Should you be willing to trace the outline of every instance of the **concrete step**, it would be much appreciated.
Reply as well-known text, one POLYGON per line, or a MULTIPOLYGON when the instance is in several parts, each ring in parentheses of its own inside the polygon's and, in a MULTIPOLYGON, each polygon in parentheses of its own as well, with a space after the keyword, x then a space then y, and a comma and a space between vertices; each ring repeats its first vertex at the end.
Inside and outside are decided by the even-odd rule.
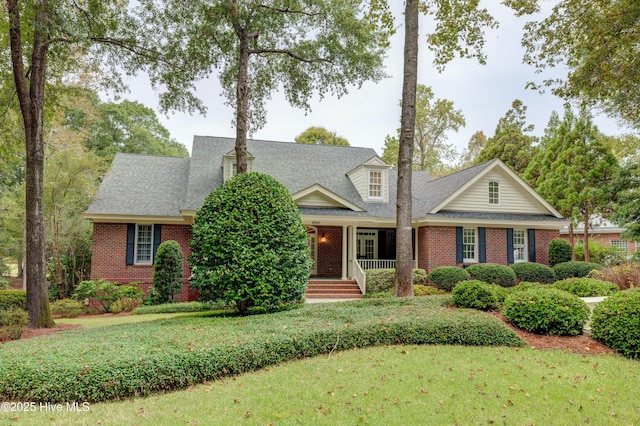
POLYGON ((309 283, 306 294, 306 298, 324 298, 329 299, 352 298, 358 298, 362 297, 361 291, 355 281, 329 280, 311 280, 309 283))

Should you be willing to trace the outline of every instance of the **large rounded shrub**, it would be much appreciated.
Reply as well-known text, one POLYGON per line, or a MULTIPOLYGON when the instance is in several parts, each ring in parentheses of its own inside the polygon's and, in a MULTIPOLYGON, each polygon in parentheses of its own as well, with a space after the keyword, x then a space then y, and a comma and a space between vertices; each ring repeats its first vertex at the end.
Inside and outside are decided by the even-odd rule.
POLYGON ((579 297, 585 297, 608 296, 619 291, 618 286, 613 283, 592 278, 582 277, 580 278, 569 278, 555 282, 552 286, 555 288, 571 293, 579 297))
POLYGON ((286 188, 271 176, 253 172, 241 174, 228 181, 209 195, 196 216, 190 243, 192 253, 189 260, 193 273, 191 285, 199 290, 203 300, 219 300, 235 304, 241 313, 246 314, 249 307, 276 309, 282 305, 302 300, 307 287, 311 264, 307 234, 298 209, 286 188))
POLYGON ((552 267, 560 263, 568 262, 572 260, 573 251, 570 243, 562 238, 557 238, 552 240, 549 244, 548 249, 548 257, 549 265, 552 267))
POLYGON ((451 291, 458 282, 469 279, 470 277, 469 273, 464 269, 454 266, 444 266, 435 268, 429 273, 428 278, 430 282, 447 291, 451 291))
POLYGON ((503 287, 511 287, 515 285, 516 281, 516 275, 513 269, 507 266, 498 264, 488 263, 479 263, 467 267, 466 270, 470 275, 472 279, 475 279, 489 283, 499 285, 503 287))
POLYGON ((553 269, 556 275, 556 279, 561 280, 568 278, 577 277, 584 277, 588 275, 591 271, 596 270, 600 270, 604 267, 599 264, 591 262, 577 261, 570 261, 557 264, 553 267, 553 269))
POLYGON ((153 286, 157 293, 154 302, 158 304, 167 303, 173 301, 174 294, 179 292, 182 288, 183 276, 183 255, 181 247, 177 241, 169 240, 160 244, 158 248, 154 263, 153 286))
POLYGON ((538 334, 565 335, 580 335, 584 325, 589 316, 590 311, 586 303, 574 295, 554 288, 543 287, 522 291, 513 292, 506 297, 503 315, 518 328, 538 334))
POLYGON ((517 279, 523 281, 545 283, 553 283, 556 279, 554 271, 549 266, 533 262, 524 262, 520 263, 516 263, 510 266, 516 274, 517 279))
POLYGON ((626 357, 640 360, 640 288, 636 288, 614 294, 598 304, 594 308, 590 324, 593 337, 626 357))
POLYGON ((455 306, 460 307, 482 310, 499 310, 505 300, 507 289, 494 284, 491 284, 476 280, 465 280, 457 283, 452 291, 452 301, 455 306))

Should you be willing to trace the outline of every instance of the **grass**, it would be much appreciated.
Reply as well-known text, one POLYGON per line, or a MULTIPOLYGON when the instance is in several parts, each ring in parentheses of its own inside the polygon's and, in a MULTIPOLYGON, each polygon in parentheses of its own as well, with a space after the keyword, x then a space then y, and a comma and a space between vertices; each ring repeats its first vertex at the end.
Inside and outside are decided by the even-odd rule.
POLYGON ((98 316, 94 317, 68 318, 63 318, 55 319, 55 323, 66 324, 78 324, 85 328, 93 328, 110 326, 128 324, 132 324, 176 317, 185 314, 181 313, 165 313, 163 314, 131 315, 102 317, 98 316))
POLYGON ((441 346, 422 346, 409 345, 356 349, 283 364, 247 374, 218 380, 177 392, 110 403, 90 404, 88 412, 46 412, 0 413, 0 423, 68 425, 94 424, 111 425, 127 424, 148 425, 189 424, 292 425, 303 424, 326 425, 376 425, 505 424, 509 425, 640 424, 640 363, 616 356, 584 356, 557 351, 538 351, 527 348, 441 346))

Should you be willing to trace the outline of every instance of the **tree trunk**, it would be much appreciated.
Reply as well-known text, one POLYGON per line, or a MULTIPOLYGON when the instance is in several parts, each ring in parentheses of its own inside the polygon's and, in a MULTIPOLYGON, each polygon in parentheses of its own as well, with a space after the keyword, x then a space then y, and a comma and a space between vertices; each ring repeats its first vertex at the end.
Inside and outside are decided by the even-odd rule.
POLYGON ((413 296, 413 282, 412 275, 413 263, 412 230, 412 187, 411 183, 413 154, 415 134, 417 78, 418 44, 418 20, 419 14, 417 0, 406 0, 405 13, 405 37, 401 129, 399 144, 397 189, 397 215, 396 250, 396 276, 394 293, 396 297, 413 296))
POLYGON ((570 223, 569 228, 569 241, 571 246, 572 252, 572 261, 575 261, 575 242, 574 233, 573 224, 570 223))
POLYGON ((25 266, 27 305, 29 315, 30 327, 54 327, 48 300, 48 288, 46 276, 45 249, 44 191, 44 168, 43 117, 46 63, 48 44, 46 32, 49 24, 47 0, 36 1, 34 5, 35 9, 34 36, 29 83, 28 85, 23 61, 22 42, 19 10, 16 0, 5 0, 10 21, 10 34, 11 56, 15 84, 24 124, 26 147, 26 178, 25 185, 26 207, 26 244, 25 266))
POLYGON ((240 53, 238 74, 238 78, 236 88, 237 105, 236 112, 236 146, 235 144, 237 174, 245 173, 247 170, 247 150, 246 146, 248 113, 248 77, 249 55, 249 37, 247 34, 246 29, 242 29, 238 34, 240 37, 240 53))
POLYGON ((585 206, 584 211, 584 229, 583 233, 584 249, 584 259, 586 262, 590 262, 589 243, 588 245, 589 237, 588 229, 589 219, 589 214, 587 209, 585 206))

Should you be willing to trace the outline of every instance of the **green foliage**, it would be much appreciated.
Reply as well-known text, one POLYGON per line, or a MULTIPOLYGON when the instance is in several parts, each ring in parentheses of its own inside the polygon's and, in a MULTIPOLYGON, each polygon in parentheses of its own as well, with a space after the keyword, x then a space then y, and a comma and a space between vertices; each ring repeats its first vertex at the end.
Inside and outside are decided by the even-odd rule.
POLYGON ((99 304, 104 312, 111 312, 110 309, 113 303, 122 298, 134 298, 142 300, 143 296, 143 291, 134 283, 127 285, 122 285, 104 280, 81 281, 76 288, 74 296, 77 300, 93 299, 99 304))
POLYGON ((533 262, 523 262, 521 263, 517 263, 510 265, 516 274, 517 279, 523 281, 527 281, 543 283, 553 283, 556 279, 554 271, 549 266, 533 262))
POLYGON ((505 287, 511 287, 515 285, 516 279, 516 274, 512 268, 504 265, 488 263, 478 263, 480 264, 475 264, 468 267, 466 269, 472 279, 480 280, 487 283, 496 284, 505 287))
MULTIPOLYGON (((396 272, 396 270, 392 268, 388 269, 370 269, 365 271, 367 280, 367 293, 377 293, 389 291, 394 288, 396 272)), ((427 277, 425 269, 412 269, 413 283, 415 285, 425 284, 427 277)))
POLYGON ((157 292, 157 296, 155 302, 161 304, 173 301, 174 294, 180 291, 182 287, 183 275, 183 256, 181 247, 177 241, 169 240, 160 244, 157 251, 154 263, 153 285, 157 292))
POLYGON ((454 305, 458 307, 476 309, 485 311, 488 310, 499 310, 504 302, 507 292, 505 288, 497 285, 475 280, 465 280, 457 283, 452 291, 452 300, 454 305))
POLYGON ((622 236, 631 240, 640 241, 640 148, 632 150, 633 154, 627 157, 621 168, 616 184, 617 194, 618 197, 617 202, 613 209, 613 213, 611 219, 619 226, 626 229, 622 236))
POLYGON ((447 291, 451 291, 457 283, 464 280, 468 280, 470 276, 469 272, 461 268, 453 266, 445 266, 441 267, 435 268, 428 274, 428 281, 447 291))
POLYGON ((74 318, 81 314, 85 312, 85 307, 83 303, 77 300, 69 299, 61 299, 53 302, 50 305, 52 315, 64 318, 74 318))
POLYGON ((610 266, 600 270, 591 271, 588 276, 592 278, 600 279, 601 280, 615 283, 620 290, 626 290, 631 288, 640 287, 640 262, 630 262, 623 264, 614 266, 610 266))
POLYGON ((2 330, 8 335, 11 340, 19 340, 26 329, 29 322, 28 313, 22 309, 14 307, 0 312, 0 326, 2 326, 2 330))
POLYGON ((640 359, 640 289, 636 288, 614 294, 594 307, 591 321, 592 337, 600 341, 625 356, 634 359, 640 359))
MULTIPOLYGON (((625 251, 616 247, 606 247, 604 244, 590 240, 588 244, 589 255, 591 262, 606 266, 616 265, 625 261, 626 255, 625 251)), ((584 261, 585 253, 585 249, 584 245, 577 245, 574 250, 575 257, 577 261, 584 261)))
POLYGON ((190 243, 192 253, 189 260, 193 273, 191 286, 201 291, 201 300, 222 300, 229 303, 234 303, 240 312, 246 313, 250 306, 270 308, 302 300, 308 283, 311 262, 306 229, 302 223, 299 210, 285 187, 270 176, 258 173, 243 173, 228 181, 209 195, 196 216, 190 243))
POLYGON ((573 251, 570 243, 562 238, 554 238, 550 243, 548 247, 548 254, 549 264, 552 268, 557 264, 571 261, 572 259, 573 251))
POLYGON ((142 299, 134 297, 123 297, 118 299, 110 305, 109 309, 111 313, 130 312, 138 308, 142 305, 142 299))
POLYGON ((210 311, 212 310, 221 309, 221 306, 213 303, 193 302, 185 302, 181 303, 172 303, 150 306, 142 306, 137 308, 132 311, 132 315, 159 314, 163 313, 196 312, 210 311))
POLYGON ((613 294, 619 291, 618 286, 613 283, 592 278, 583 277, 581 278, 569 278, 555 282, 552 287, 571 293, 579 297, 585 297, 608 296, 613 294))
POLYGON ((521 281, 518 285, 509 289, 512 292, 524 291, 534 289, 544 288, 548 287, 548 284, 543 284, 536 282, 521 281))
POLYGON ((294 138, 296 143, 307 144, 312 144, 346 146, 350 146, 348 140, 342 136, 338 136, 336 132, 330 131, 323 127, 313 126, 308 128, 300 134, 294 138))
POLYGON ((414 284, 414 296, 422 296, 443 295, 447 293, 444 290, 430 285, 414 284))
POLYGON ((572 261, 556 264, 553 268, 555 273, 558 280, 562 280, 567 278, 578 277, 584 277, 588 275, 591 271, 595 270, 599 270, 604 269, 602 265, 596 263, 579 261, 572 261))
POLYGON ((26 309, 26 295, 25 291, 21 290, 0 290, 0 312, 14 308, 26 309))
POLYGON ((500 320, 486 314, 470 310, 452 310, 447 307, 450 297, 434 297, 375 299, 329 304, 305 305, 299 309, 262 316, 225 318, 217 317, 186 317, 90 330, 76 330, 46 339, 31 339, 12 345, 5 345, 0 353, 0 394, 4 399, 54 402, 75 401, 94 402, 148 395, 188 387, 194 384, 264 368, 281 362, 367 346, 402 344, 446 344, 484 346, 522 346, 522 340, 500 320))
POLYGON ((511 292, 506 298, 503 313, 506 318, 518 328, 538 334, 565 335, 573 336, 581 334, 584 325, 589 316, 590 311, 586 303, 574 295, 554 288, 542 287, 528 290, 511 292))
POLYGON ((3 276, 0 275, 0 290, 8 290, 11 288, 9 282, 9 280, 3 276))

